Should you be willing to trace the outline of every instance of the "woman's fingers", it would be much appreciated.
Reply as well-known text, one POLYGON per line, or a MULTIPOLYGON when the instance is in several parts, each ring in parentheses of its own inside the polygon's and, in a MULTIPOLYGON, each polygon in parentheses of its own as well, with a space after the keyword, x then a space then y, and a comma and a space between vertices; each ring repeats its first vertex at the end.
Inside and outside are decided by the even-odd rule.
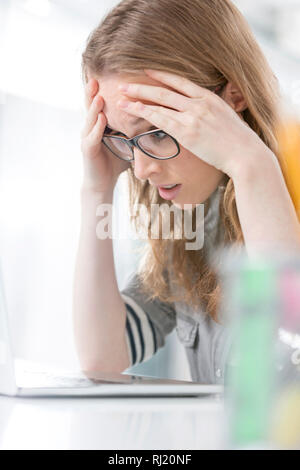
POLYGON ((89 99, 90 105, 87 113, 85 125, 82 131, 82 136, 83 138, 87 136, 93 129, 96 123, 100 112, 102 111, 104 102, 102 97, 98 94, 97 93, 95 97, 89 99))
POLYGON ((101 140, 103 132, 105 125, 105 123, 101 115, 102 114, 98 114, 95 124, 92 129, 90 133, 88 134, 87 139, 86 139, 90 146, 97 146, 101 140))
POLYGON ((98 81, 92 78, 90 78, 88 82, 85 86, 85 102, 86 110, 88 111, 95 96, 98 92, 99 90, 99 86, 98 81))
POLYGON ((87 135, 91 132, 93 128, 97 121, 99 113, 102 111, 104 102, 103 103, 103 99, 100 95, 96 95, 90 107, 86 118, 86 122, 84 130, 84 134, 87 135))

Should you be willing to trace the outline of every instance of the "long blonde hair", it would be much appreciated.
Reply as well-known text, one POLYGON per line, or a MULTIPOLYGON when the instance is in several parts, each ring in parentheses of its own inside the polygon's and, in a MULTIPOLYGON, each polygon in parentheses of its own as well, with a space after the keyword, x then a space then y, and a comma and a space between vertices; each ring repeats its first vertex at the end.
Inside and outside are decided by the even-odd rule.
MULTIPOLYGON (((277 155, 276 131, 278 119, 278 107, 279 89, 278 82, 243 16, 230 0, 150 0, 124 0, 111 10, 90 35, 82 59, 82 71, 85 78, 87 69, 94 76, 109 74, 136 74, 148 68, 162 70, 180 75, 203 87, 212 88, 229 81, 238 86, 249 107, 243 112, 243 118, 269 148, 277 155)), ((216 321, 221 292, 217 274, 205 260, 203 250, 191 251, 185 249, 186 239, 174 240, 153 239, 149 237, 140 271, 143 287, 149 299, 159 298, 165 302, 183 301, 196 307, 201 305, 216 321), (185 289, 176 289, 171 293, 167 278, 170 267, 176 275, 174 282, 185 289), (172 250, 172 260, 170 264, 170 246, 172 250)), ((228 177, 220 201, 219 214, 225 235, 224 243, 233 246, 243 246, 244 240, 237 211, 233 181, 228 177)), ((131 209, 141 203, 150 210, 151 204, 166 203, 149 183, 138 181, 131 167, 128 171, 131 209)), ((137 226, 141 222, 137 213, 135 220, 137 226)))

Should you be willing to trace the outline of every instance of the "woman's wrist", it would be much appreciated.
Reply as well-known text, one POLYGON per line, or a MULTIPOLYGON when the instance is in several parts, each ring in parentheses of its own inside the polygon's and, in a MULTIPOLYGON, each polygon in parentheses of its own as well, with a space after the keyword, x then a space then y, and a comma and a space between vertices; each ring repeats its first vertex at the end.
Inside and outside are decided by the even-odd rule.
POLYGON ((81 232, 89 234, 93 232, 95 237, 97 237, 96 231, 97 229, 97 225, 99 221, 99 217, 102 212, 103 206, 107 206, 111 207, 113 203, 113 191, 105 192, 99 192, 92 189, 83 185, 81 188, 80 198, 81 206, 81 232))
POLYGON ((270 151, 256 154, 251 161, 237 172, 233 180, 235 191, 237 209, 246 246, 249 250, 252 245, 255 249, 260 246, 264 248, 281 247, 295 247, 300 250, 300 228, 295 209, 285 182, 279 162, 274 154, 270 151))
POLYGON ((266 177, 268 171, 281 171, 279 163, 275 155, 270 149, 266 147, 265 149, 259 149, 256 151, 254 150, 249 154, 242 156, 238 159, 236 159, 235 164, 229 174, 234 183, 238 183, 241 181, 250 181, 258 177, 266 177))
POLYGON ((96 190, 96 189, 89 186, 84 183, 83 183, 80 190, 81 200, 83 201, 89 199, 105 203, 109 203, 112 202, 113 198, 114 188, 110 188, 109 190, 103 191, 96 190))

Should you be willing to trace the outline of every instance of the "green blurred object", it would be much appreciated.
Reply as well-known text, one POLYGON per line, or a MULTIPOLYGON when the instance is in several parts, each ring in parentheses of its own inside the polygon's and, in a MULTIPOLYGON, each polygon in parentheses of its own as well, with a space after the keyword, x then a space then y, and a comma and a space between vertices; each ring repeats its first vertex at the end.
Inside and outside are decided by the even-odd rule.
POLYGON ((234 446, 242 446, 257 442, 263 442, 268 440, 270 417, 273 392, 275 365, 275 345, 278 314, 277 299, 277 285, 275 272, 269 264, 253 263, 248 260, 235 275, 232 284, 231 301, 236 311, 236 323, 234 329, 234 342, 233 349, 235 366, 229 371, 229 388, 231 396, 231 420, 230 438, 234 446))

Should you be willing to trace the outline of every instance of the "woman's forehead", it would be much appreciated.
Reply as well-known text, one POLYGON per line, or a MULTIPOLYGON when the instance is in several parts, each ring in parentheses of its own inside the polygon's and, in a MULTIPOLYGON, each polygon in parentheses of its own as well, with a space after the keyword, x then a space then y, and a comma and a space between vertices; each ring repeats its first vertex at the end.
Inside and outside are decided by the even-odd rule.
MULTIPOLYGON (((128 126, 131 126, 131 122, 137 118, 128 118, 128 113, 120 109, 117 104, 119 100, 120 100, 126 96, 118 89, 118 85, 122 83, 136 83, 170 88, 165 85, 144 74, 139 75, 113 74, 113 75, 101 77, 99 79, 99 84, 100 88, 99 92, 104 99, 104 106, 103 111, 106 115, 107 119, 110 124, 111 128, 123 131, 128 130, 128 126)), ((142 101, 146 104, 155 105, 155 101, 143 99, 142 101)), ((134 102, 139 100, 139 98, 128 97, 129 100, 134 102)))
POLYGON ((139 74, 113 74, 103 77, 99 77, 99 82, 101 87, 101 83, 106 84, 110 83, 116 85, 122 83, 136 83, 157 86, 172 90, 172 88, 153 78, 143 73, 139 74))

